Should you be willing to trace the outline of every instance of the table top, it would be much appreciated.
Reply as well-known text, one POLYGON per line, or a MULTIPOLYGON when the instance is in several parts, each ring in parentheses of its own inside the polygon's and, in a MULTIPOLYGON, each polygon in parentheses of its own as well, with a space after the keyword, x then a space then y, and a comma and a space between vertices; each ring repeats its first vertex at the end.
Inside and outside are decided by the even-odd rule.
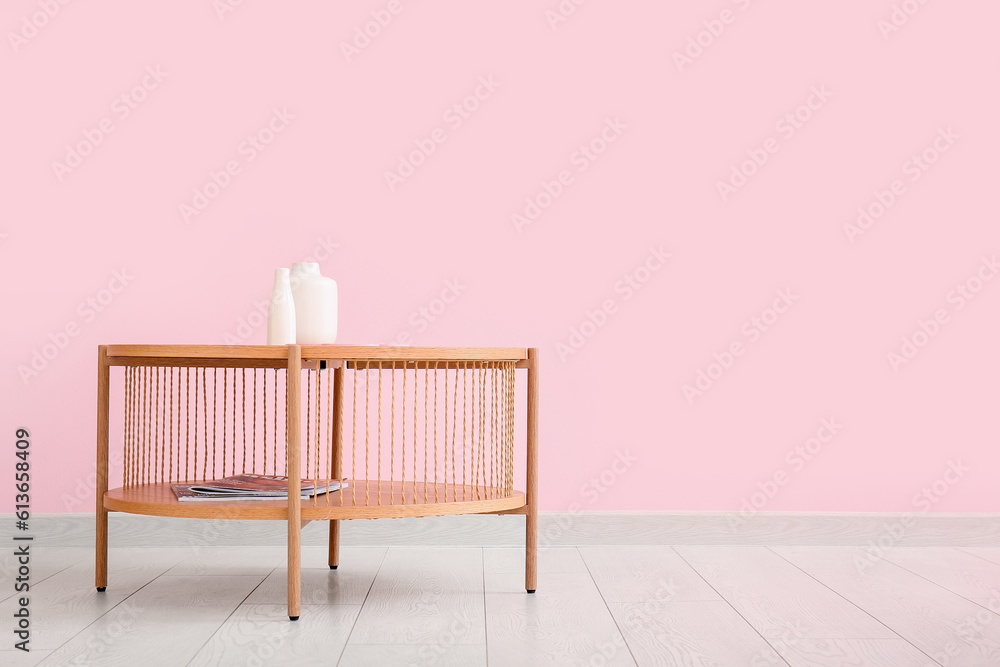
MULTIPOLYGON (((425 347, 335 344, 331 345, 299 345, 302 359, 331 360, 456 360, 522 361, 528 359, 528 349, 521 347, 425 347)), ((157 358, 170 359, 237 359, 282 360, 288 358, 290 349, 296 346, 284 345, 146 345, 117 344, 105 346, 107 356, 111 359, 157 358)))

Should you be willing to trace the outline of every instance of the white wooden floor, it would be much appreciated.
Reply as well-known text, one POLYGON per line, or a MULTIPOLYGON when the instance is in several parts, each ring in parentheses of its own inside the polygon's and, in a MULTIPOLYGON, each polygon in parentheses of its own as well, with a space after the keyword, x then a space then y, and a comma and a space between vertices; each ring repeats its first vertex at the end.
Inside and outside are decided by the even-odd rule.
POLYGON ((528 596, 523 589, 523 550, 498 547, 343 547, 341 568, 329 571, 322 547, 304 547, 302 620, 292 624, 286 617, 284 551, 281 547, 112 548, 109 587, 104 595, 94 591, 91 549, 37 545, 31 556, 31 654, 13 650, 13 557, 0 557, 4 647, 0 647, 1 665, 461 665, 521 666, 526 665, 694 665, 766 667, 772 665, 982 666, 1000 663, 1000 548, 907 547, 891 549, 884 559, 860 568, 866 553, 858 547, 597 546, 551 548, 541 551, 538 593, 528 596))

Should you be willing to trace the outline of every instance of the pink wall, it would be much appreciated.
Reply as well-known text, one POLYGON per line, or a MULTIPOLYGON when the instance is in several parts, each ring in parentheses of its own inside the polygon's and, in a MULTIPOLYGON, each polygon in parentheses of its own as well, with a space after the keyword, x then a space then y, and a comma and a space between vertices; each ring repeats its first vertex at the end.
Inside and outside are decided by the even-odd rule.
POLYGON ((749 501, 766 510, 997 511, 1000 336, 996 181, 1000 4, 993 2, 730 0, 676 3, 654 1, 422 2, 387 0, 343 3, 186 0, 181 2, 10 0, 3 3, 0 261, 5 309, 1 432, 11 466, 15 426, 31 428, 35 511, 86 511, 92 507, 95 354, 99 342, 264 342, 257 304, 268 295, 273 268, 312 256, 341 286, 341 343, 392 342, 404 333, 418 345, 536 345, 544 351, 542 508, 736 510, 749 501), (419 314, 455 284, 459 295, 431 320, 419 314), (859 206, 881 216, 857 224, 859 206), (408 154, 420 166, 398 170, 408 154), (68 145, 87 155, 67 160, 68 145))

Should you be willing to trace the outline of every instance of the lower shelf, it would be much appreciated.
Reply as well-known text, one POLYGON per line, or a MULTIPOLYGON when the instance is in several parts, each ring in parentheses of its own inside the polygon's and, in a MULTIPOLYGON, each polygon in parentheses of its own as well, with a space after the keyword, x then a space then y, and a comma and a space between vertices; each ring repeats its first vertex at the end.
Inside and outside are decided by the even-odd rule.
MULTIPOLYGON (((467 485, 390 482, 375 480, 347 480, 348 489, 301 500, 301 516, 303 520, 372 518, 391 518, 486 513, 516 510, 525 506, 524 492, 514 490, 509 496, 497 488, 467 485)), ((111 489, 103 496, 106 510, 148 515, 216 519, 287 520, 287 500, 243 501, 195 501, 179 502, 170 485, 166 483, 111 489)))

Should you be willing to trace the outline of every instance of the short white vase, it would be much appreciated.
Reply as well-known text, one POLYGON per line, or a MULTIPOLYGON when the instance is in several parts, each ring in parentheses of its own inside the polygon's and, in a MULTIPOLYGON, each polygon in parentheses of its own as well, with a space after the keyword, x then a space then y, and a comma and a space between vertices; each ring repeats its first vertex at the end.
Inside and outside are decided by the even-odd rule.
POLYGON ((269 305, 267 328, 267 345, 281 345, 294 344, 296 340, 296 320, 295 309, 290 282, 290 272, 288 268, 277 268, 275 272, 274 284, 269 305))
POLYGON ((338 304, 337 283, 332 279, 321 275, 318 263, 311 262, 293 263, 290 277, 291 289, 295 306, 295 318, 296 322, 295 339, 297 344, 331 344, 336 341, 338 324, 337 314, 338 304))

